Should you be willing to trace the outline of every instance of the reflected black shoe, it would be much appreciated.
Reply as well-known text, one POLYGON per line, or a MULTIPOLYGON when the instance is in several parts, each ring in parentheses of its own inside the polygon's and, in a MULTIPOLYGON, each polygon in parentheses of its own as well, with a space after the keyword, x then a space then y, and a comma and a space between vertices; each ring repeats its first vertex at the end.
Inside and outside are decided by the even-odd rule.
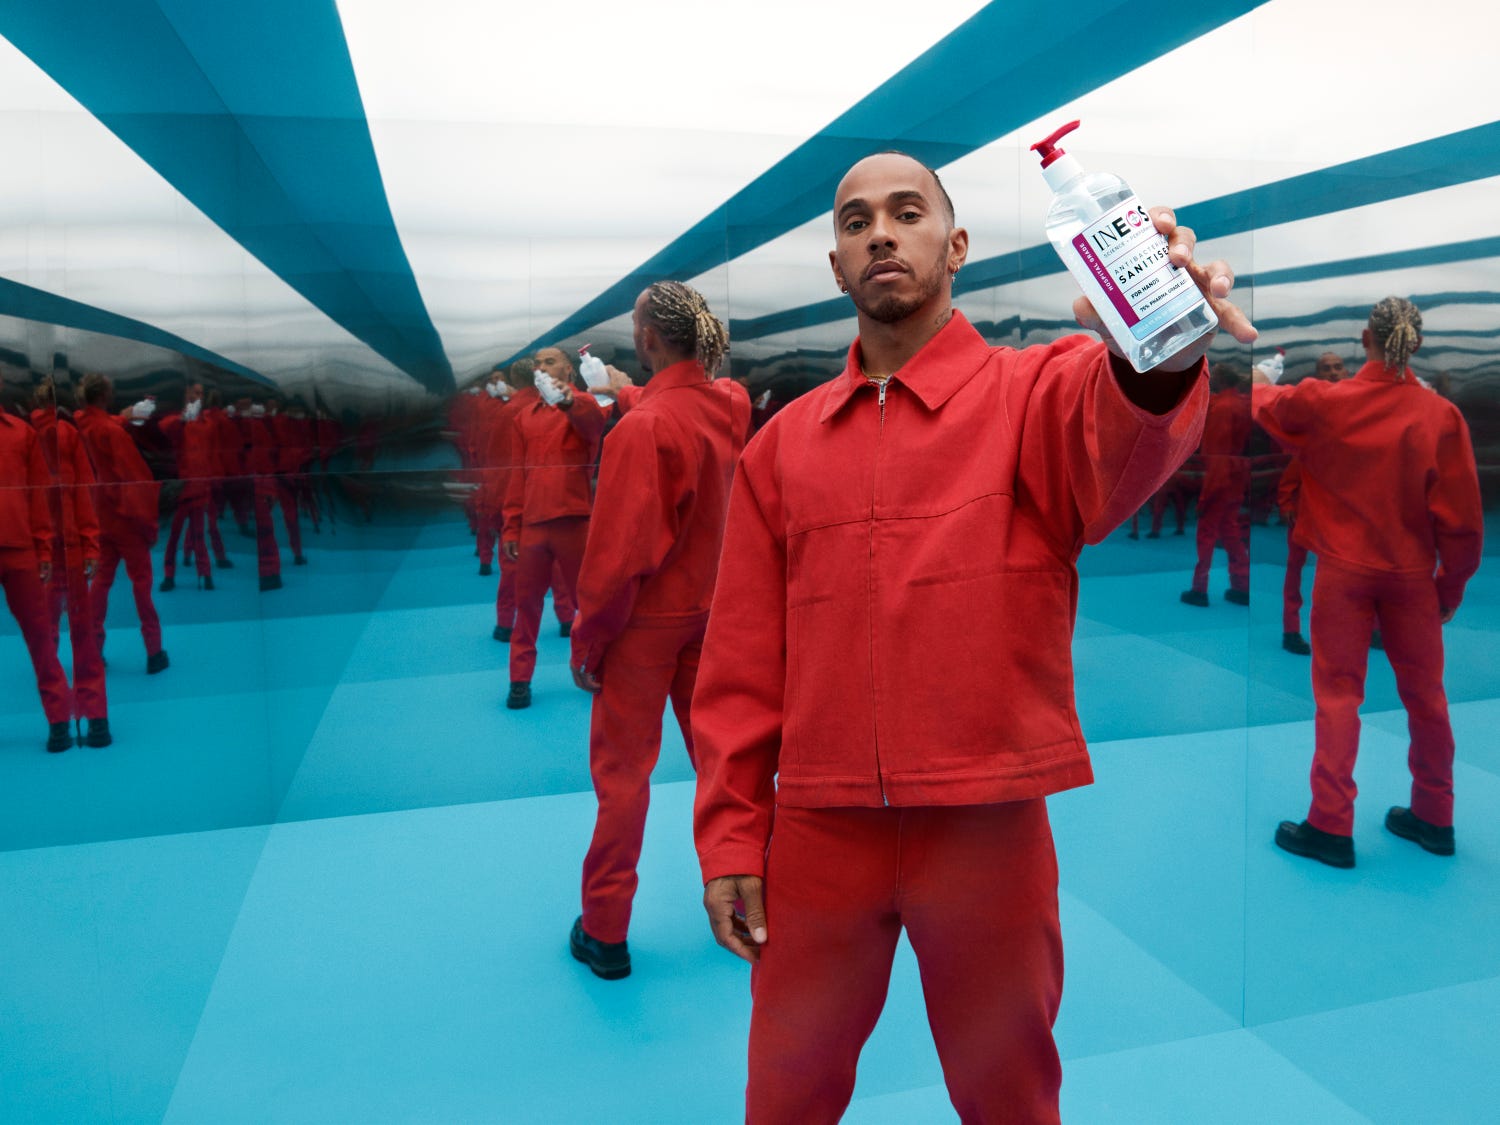
POLYGON ((59 753, 74 747, 74 737, 70 724, 66 721, 50 723, 49 732, 46 748, 49 753, 59 753))
POLYGON ((559 624, 559 636, 563 638, 569 638, 571 635, 571 631, 573 623, 570 621, 559 624))
POLYGON ((1311 651, 1310 645, 1299 632, 1285 632, 1283 636, 1282 646, 1285 651, 1300 655, 1309 655, 1311 651))
POLYGON ((499 642, 506 643, 510 642, 512 634, 512 628, 497 625, 492 632, 493 639, 499 642))
POLYGON ((622 979, 630 974, 631 968, 627 942, 608 943, 597 940, 583 931, 581 915, 573 925, 570 937, 570 949, 573 957, 580 962, 586 964, 596 976, 606 980, 622 979))
POLYGON ((112 739, 107 718, 94 718, 88 720, 88 730, 82 741, 84 745, 95 748, 103 748, 112 744, 112 739))
POLYGON ((1295 855, 1315 859, 1327 865, 1339 868, 1354 868, 1355 861, 1352 837, 1335 835, 1319 830, 1305 821, 1298 823, 1283 820, 1275 832, 1275 843, 1284 850, 1295 855))
POLYGON ((481 576, 491 576, 493 572, 492 564, 483 561, 478 568, 478 574, 481 576))
POLYGON ((167 652, 163 649, 155 653, 148 655, 146 670, 148 675, 155 675, 167 669, 170 663, 167 652))
POLYGON ((1396 806, 1389 809, 1385 819, 1385 826, 1393 834, 1416 843, 1425 850, 1435 855, 1450 856, 1455 854, 1454 830, 1452 826, 1440 827, 1418 817, 1406 807, 1396 806))
POLYGON ((168 575, 163 579, 158 588, 159 592, 169 592, 175 589, 175 581, 173 576, 168 575))
POLYGON ((1247 590, 1242 590, 1230 587, 1224 591, 1224 599, 1227 601, 1237 605, 1248 606, 1250 602, 1250 592, 1247 590))
POLYGON ((282 580, 279 574, 274 574, 262 576, 259 581, 259 589, 263 592, 281 589, 283 585, 282 580))
POLYGON ((215 588, 212 576, 210 575, 204 575, 201 580, 201 584, 200 589, 208 591, 213 591, 215 588))
POLYGON ((293 564, 297 566, 304 566, 308 564, 308 561, 305 556, 299 554, 294 556, 293 560, 293 564))
POLYGON ((215 566, 221 569, 232 569, 234 565, 230 559, 226 556, 222 556, 215 559, 215 566))
POLYGON ((1186 590, 1180 596, 1180 601, 1186 604, 1198 607, 1209 607, 1209 599, 1207 593, 1195 590, 1186 590))
POLYGON ((506 704, 508 709, 525 709, 531 705, 531 690, 529 682, 511 682, 506 704))

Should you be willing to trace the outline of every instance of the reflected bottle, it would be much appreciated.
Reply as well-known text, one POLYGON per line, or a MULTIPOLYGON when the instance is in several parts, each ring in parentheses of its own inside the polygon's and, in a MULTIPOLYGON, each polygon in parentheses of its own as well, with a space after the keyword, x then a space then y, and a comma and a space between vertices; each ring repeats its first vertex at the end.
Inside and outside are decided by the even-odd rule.
POLYGON ((1107 173, 1088 173, 1056 144, 1081 123, 1073 120, 1031 147, 1040 156, 1043 177, 1054 193, 1045 228, 1050 241, 1083 290, 1123 354, 1137 371, 1148 371, 1217 327, 1217 317, 1188 272, 1170 264, 1167 240, 1157 231, 1144 205, 1120 177, 1107 173))

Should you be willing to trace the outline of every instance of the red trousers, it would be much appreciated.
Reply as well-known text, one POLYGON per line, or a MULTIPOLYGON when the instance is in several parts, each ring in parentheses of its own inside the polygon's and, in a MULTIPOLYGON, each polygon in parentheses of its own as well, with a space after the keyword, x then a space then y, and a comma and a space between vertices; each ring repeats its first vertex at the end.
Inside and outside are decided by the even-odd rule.
POLYGON ((100 556, 90 587, 91 612, 100 651, 104 646, 108 598, 119 564, 123 562, 131 585, 143 639, 148 656, 161 651, 162 639, 160 621, 151 596, 153 580, 150 548, 152 544, 146 528, 133 524, 125 524, 102 531, 100 539, 100 556))
POLYGON ((569 605, 576 605, 576 585, 587 536, 588 516, 562 518, 523 525, 519 542, 519 555, 516 566, 516 611, 510 651, 510 678, 512 682, 530 682, 535 667, 537 639, 545 594, 553 579, 554 567, 560 572, 569 605))
POLYGON ((294 492, 280 477, 257 476, 254 483, 253 508, 257 539, 258 575, 264 577, 280 574, 280 555, 272 520, 271 505, 274 500, 280 505, 283 520, 294 557, 302 555, 302 545, 294 492))
MULTIPOLYGON (((516 579, 518 563, 511 561, 502 550, 499 554, 500 573, 496 601, 496 624, 503 628, 511 628, 515 625, 517 614, 516 579)), ((560 624, 572 622, 577 613, 573 592, 568 589, 559 565, 554 561, 551 582, 554 612, 560 624)))
POLYGON ((1320 558, 1314 582, 1311 613, 1312 681, 1316 705, 1315 750, 1311 773, 1312 802, 1307 821, 1320 831, 1352 836, 1356 787, 1353 776, 1360 733, 1359 708, 1362 704, 1372 628, 1378 625, 1408 719, 1409 742, 1408 763, 1412 778, 1410 808, 1417 817, 1442 828, 1453 824, 1452 769, 1455 749, 1443 680, 1444 659, 1439 605, 1433 579, 1358 575, 1320 558))
POLYGON ((669 698, 690 758, 693 762, 690 710, 707 616, 695 621, 659 625, 630 625, 607 649, 603 665, 602 690, 593 701, 590 736, 590 771, 598 803, 595 830, 583 865, 582 884, 583 929, 603 942, 625 941, 638 880, 637 872, 650 796, 649 778, 659 758, 664 708, 669 698))
POLYGON ((1287 548, 1287 559, 1283 591, 1283 633, 1301 633, 1301 611, 1304 601, 1301 590, 1302 575, 1309 553, 1307 549, 1291 540, 1289 528, 1287 548))
POLYGON ((756 1125, 837 1122, 851 1098, 858 1056, 882 1009, 899 934, 904 925, 919 964, 927 1010, 950 1098, 964 1122, 1058 1123, 1061 1068, 1052 1033, 1061 995, 1063 970, 1055 858, 1044 799, 985 806, 834 809, 778 808, 767 859, 766 896, 768 940, 753 971, 746 1120, 756 1125))
POLYGON ((1228 489, 1206 494, 1199 499, 1197 534, 1198 561, 1193 575, 1192 590, 1206 593, 1215 542, 1221 542, 1228 556, 1230 584, 1232 589, 1249 591, 1248 529, 1242 520, 1241 509, 1245 496, 1240 490, 1228 489))
POLYGON ((208 577, 212 574, 207 546, 208 530, 212 529, 215 557, 223 558, 224 549, 211 506, 211 493, 205 488, 200 491, 184 492, 175 508, 164 552, 164 577, 175 577, 177 549, 180 536, 186 524, 186 539, 183 555, 193 554, 196 573, 201 577, 208 577))
POLYGON ((104 666, 92 608, 88 579, 85 575, 82 558, 58 544, 54 549, 52 573, 47 588, 49 607, 49 638, 54 650, 59 642, 61 617, 66 609, 69 622, 69 634, 73 661, 72 718, 108 718, 104 666))
POLYGON ((7 605, 18 625, 31 659, 45 716, 49 723, 66 722, 72 717, 71 693, 64 670, 57 656, 54 633, 48 617, 48 591, 40 579, 35 552, 29 549, 0 548, 0 584, 3 588, 7 605))

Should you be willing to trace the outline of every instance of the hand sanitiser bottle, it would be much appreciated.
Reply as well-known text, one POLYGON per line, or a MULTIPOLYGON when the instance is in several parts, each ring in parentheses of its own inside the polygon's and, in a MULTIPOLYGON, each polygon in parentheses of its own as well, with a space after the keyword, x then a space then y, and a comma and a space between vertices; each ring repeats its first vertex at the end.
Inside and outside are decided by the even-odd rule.
POLYGON ((1039 153, 1044 178, 1055 195, 1046 220, 1046 233, 1133 368, 1144 373, 1216 327, 1217 317, 1188 272, 1170 264, 1167 240, 1156 230, 1145 207, 1120 177, 1106 173, 1088 173, 1056 144, 1081 123, 1073 120, 1030 148, 1039 153))

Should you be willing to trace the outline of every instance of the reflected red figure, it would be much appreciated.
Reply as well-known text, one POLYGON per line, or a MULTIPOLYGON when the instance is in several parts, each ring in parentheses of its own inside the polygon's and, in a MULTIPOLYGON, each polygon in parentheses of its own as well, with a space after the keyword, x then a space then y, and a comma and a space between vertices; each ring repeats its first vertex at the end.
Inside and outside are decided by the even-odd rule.
POLYGON ((47 584, 52 576, 54 534, 49 502, 52 479, 36 431, 22 419, 0 411, 0 579, 8 608, 17 623, 30 656, 44 713, 55 737, 48 749, 65 749, 73 743, 68 723, 72 716, 71 694, 49 620, 47 584))
POLYGON ((153 583, 151 549, 158 536, 159 488, 121 420, 109 412, 109 383, 101 376, 89 375, 82 384, 86 405, 74 415, 98 481, 95 504, 100 525, 100 557, 90 588, 91 609, 99 645, 103 650, 109 593, 118 568, 123 561, 131 585, 150 671, 164 665, 161 625, 151 596, 153 583))

